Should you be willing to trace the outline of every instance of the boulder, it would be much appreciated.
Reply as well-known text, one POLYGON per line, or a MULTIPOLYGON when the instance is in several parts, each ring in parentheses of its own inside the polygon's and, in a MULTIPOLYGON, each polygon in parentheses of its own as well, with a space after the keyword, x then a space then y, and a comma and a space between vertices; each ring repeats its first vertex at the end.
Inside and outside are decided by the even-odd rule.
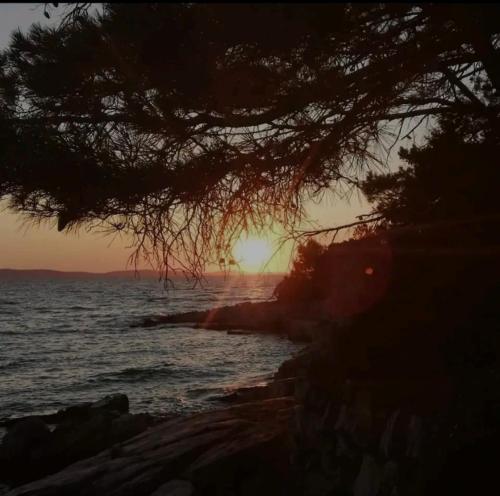
POLYGON ((198 311, 146 318, 140 324, 132 324, 136 327, 138 326, 149 327, 167 324, 176 324, 180 323, 198 328, 217 330, 229 330, 248 331, 284 335, 286 330, 286 317, 290 312, 290 308, 276 301, 267 301, 265 302, 245 302, 230 306, 220 307, 205 311, 198 311))
POLYGON ((2 441, 1 448, 2 458, 7 459, 29 459, 31 450, 47 442, 50 436, 50 429, 42 420, 36 417, 24 419, 13 426, 5 435, 2 441))
POLYGON ((70 461, 88 456, 105 448, 108 443, 111 439, 111 424, 113 419, 110 415, 103 412, 97 412, 83 422, 65 422, 56 427, 52 434, 52 440, 51 445, 48 451, 53 459, 66 459, 70 461))
POLYGON ((162 485, 153 492, 150 496, 193 496, 195 490, 193 485, 191 482, 184 480, 172 480, 162 485))
POLYGON ((53 415, 47 415, 42 417, 47 423, 56 424, 69 421, 74 422, 81 421, 89 416, 89 410, 92 404, 91 402, 85 402, 83 403, 75 404, 59 410, 53 415))
POLYGON ((187 495, 194 494, 233 494, 223 491, 230 487, 236 490, 235 494, 269 494, 278 496, 291 494, 293 476, 288 472, 290 455, 287 439, 287 425, 294 402, 292 398, 277 398, 179 418, 160 423, 120 445, 120 449, 107 449, 92 457, 73 464, 58 472, 36 481, 16 488, 9 492, 7 496, 65 496, 69 494, 84 496, 112 494, 116 496, 187 495), (238 489, 240 482, 245 486, 259 488, 258 492, 248 493, 238 489))
POLYGON ((153 417, 147 414, 137 414, 135 415, 128 413, 118 417, 118 418, 112 420, 111 425, 111 429, 112 437, 114 442, 120 442, 136 435, 146 430, 154 421, 153 417))
POLYGON ((288 337, 291 341, 298 342, 312 342, 318 334, 319 322, 315 320, 303 319, 290 319, 286 321, 287 329, 287 333, 288 337))
POLYGON ((353 496, 376 496, 379 492, 383 474, 382 469, 373 456, 365 455, 362 461, 359 473, 354 483, 353 492, 353 496))
MULTIPOLYGON (((129 401, 126 394, 118 393, 117 394, 109 395, 95 402, 84 402, 66 407, 57 411, 56 413, 37 416, 35 417, 50 425, 57 425, 66 422, 79 422, 87 419, 97 411, 104 411, 113 412, 118 415, 128 413, 129 409, 129 401)), ((27 417, 0 419, 0 426, 4 426, 8 429, 20 422, 34 417, 32 415, 27 417)))
POLYGON ((126 394, 119 393, 115 394, 106 396, 102 399, 90 405, 92 409, 94 409, 107 410, 105 411, 116 412, 123 414, 128 413, 129 409, 129 400, 126 394))
POLYGON ((238 389, 222 398, 223 401, 234 403, 242 403, 280 397, 293 396, 295 388, 295 378, 287 378, 285 379, 276 379, 265 385, 245 387, 238 388, 238 389))
POLYGON ((38 417, 29 417, 12 421, 0 447, 0 479, 16 484, 27 482, 54 472, 72 463, 95 454, 118 443, 137 435, 146 430, 155 420, 150 415, 144 414, 133 415, 128 413, 129 403, 127 396, 123 394, 114 394, 93 403, 83 403, 60 410, 55 414, 38 417), (55 428, 52 432, 44 421, 46 418, 55 423, 55 428))
POLYGON ((318 358, 318 352, 315 345, 309 345, 307 348, 296 354, 291 358, 283 362, 276 373, 275 378, 283 379, 303 375, 312 362, 318 358))
POLYGON ((0 496, 2 496, 6 495, 10 488, 8 488, 10 487, 1 483, 0 484, 0 496))

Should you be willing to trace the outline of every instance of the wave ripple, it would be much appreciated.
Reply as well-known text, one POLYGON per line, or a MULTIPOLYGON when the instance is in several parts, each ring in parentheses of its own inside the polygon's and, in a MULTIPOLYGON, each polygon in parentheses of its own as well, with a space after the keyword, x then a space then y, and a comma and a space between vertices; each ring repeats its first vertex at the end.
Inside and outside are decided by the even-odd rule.
POLYGON ((276 337, 257 335, 228 335, 224 332, 201 330, 172 325, 158 326, 153 329, 135 328, 129 325, 149 316, 203 309, 247 301, 261 301, 269 298, 278 279, 267 276, 260 278, 210 278, 207 287, 194 289, 181 282, 176 283, 176 290, 166 293, 156 280, 118 279, 76 280, 39 279, 16 281, 0 280, 0 374, 0 410, 3 416, 48 413, 61 406, 83 401, 92 401, 106 394, 121 392, 128 393, 133 411, 149 411, 155 413, 195 411, 216 406, 213 400, 235 384, 249 383, 275 371, 279 364, 297 349, 297 345, 276 337))

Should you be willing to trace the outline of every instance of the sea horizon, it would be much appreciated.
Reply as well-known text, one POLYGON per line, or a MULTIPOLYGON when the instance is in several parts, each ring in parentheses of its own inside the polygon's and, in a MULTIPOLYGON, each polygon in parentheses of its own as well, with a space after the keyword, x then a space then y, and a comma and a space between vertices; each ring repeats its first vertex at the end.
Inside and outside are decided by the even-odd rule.
MULTIPOLYGON (((93 277, 127 277, 131 276, 135 278, 147 277, 148 278, 159 278, 161 274, 159 271, 148 269, 129 269, 123 270, 97 271, 65 270, 43 268, 29 269, 22 269, 5 267, 0 269, 0 280, 4 277, 12 278, 29 275, 36 277, 40 277, 46 275, 60 277, 80 277, 84 278, 93 277)), ((288 272, 256 272, 234 271, 210 271, 203 274, 203 277, 228 277, 233 276, 242 277, 250 277, 285 276, 288 272)), ((168 277, 174 279, 186 279, 187 275, 180 271, 169 271, 168 277)))

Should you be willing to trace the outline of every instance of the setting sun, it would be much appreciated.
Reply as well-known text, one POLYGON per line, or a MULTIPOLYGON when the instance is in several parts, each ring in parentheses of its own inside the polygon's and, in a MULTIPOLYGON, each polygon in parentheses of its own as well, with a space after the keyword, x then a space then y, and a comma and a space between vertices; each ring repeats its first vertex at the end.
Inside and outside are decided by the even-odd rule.
POLYGON ((247 239, 241 239, 235 244, 233 252, 236 262, 241 269, 247 272, 256 272, 264 269, 265 266, 272 256, 272 249, 271 245, 266 239, 252 237, 247 239))

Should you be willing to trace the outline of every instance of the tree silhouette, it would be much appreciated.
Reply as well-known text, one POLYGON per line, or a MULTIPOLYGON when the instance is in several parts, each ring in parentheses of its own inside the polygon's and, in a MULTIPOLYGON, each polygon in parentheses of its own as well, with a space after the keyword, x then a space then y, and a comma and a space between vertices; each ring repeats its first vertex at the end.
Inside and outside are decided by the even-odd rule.
POLYGON ((313 277, 315 277, 318 271, 318 265, 326 248, 312 238, 303 243, 298 246, 297 251, 290 274, 283 279, 275 288, 274 295, 278 300, 287 302, 313 299, 316 295, 313 286, 313 277))
POLYGON ((425 144, 421 146, 413 146, 409 149, 401 148, 400 156, 407 164, 394 173, 381 174, 369 173, 367 180, 363 184, 363 190, 370 202, 374 203, 375 212, 382 215, 388 225, 392 226, 472 219, 483 220, 497 216, 500 210, 494 190, 500 182, 500 169, 497 164, 500 151, 500 137, 499 128, 491 129, 487 123, 468 117, 441 118, 438 127, 433 131, 425 144))
POLYGON ((160 267, 182 266, 199 275, 212 256, 216 260, 229 253, 231 241, 244 229, 258 229, 275 219, 291 229, 303 215, 303 201, 330 188, 357 187, 362 170, 384 159, 388 148, 413 126, 430 117, 469 115, 497 127, 500 83, 498 6, 415 4, 222 5, 200 4, 105 4, 103 14, 86 15, 85 4, 75 4, 75 15, 65 19, 57 29, 34 25, 27 35, 14 32, 10 46, 0 55, 0 197, 8 197, 11 208, 39 219, 57 218, 59 231, 84 223, 133 234, 137 251, 160 267))
MULTIPOLYGON (((500 133, 486 122, 466 116, 456 117, 441 116, 437 126, 423 145, 400 149, 400 156, 406 164, 397 171, 383 174, 370 172, 362 185, 364 193, 373 206, 373 218, 380 218, 379 223, 358 224, 350 241, 322 246, 309 237, 308 245, 301 245, 291 273, 277 286, 276 295, 279 300, 296 305, 305 301, 309 304, 332 297, 336 303, 330 307, 341 314, 341 309, 352 314, 370 307, 388 288, 388 273, 393 280, 393 293, 384 297, 389 300, 409 291, 430 292, 434 280, 439 280, 447 270, 458 272, 468 266, 480 265, 494 253, 498 253, 500 209, 496 192, 500 183, 500 169, 497 164, 500 153, 500 133), (451 255, 450 260, 435 262, 435 273, 418 286, 419 272, 427 270, 431 264, 426 256, 420 257, 411 254, 434 253, 433 258, 444 249, 451 255), (394 254, 397 270, 390 270, 394 254), (458 268, 456 256, 464 258, 458 268), (356 301, 365 304, 356 309, 356 301)), ((469 277, 478 286, 481 278, 470 274, 461 281, 466 286, 469 277)))

